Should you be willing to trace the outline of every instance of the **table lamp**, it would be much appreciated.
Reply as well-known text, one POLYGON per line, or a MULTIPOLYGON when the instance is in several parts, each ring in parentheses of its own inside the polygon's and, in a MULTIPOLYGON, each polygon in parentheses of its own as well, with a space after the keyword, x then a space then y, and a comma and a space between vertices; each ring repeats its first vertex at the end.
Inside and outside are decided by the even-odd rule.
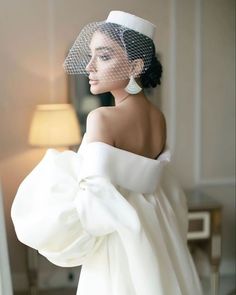
POLYGON ((66 147, 78 145, 81 141, 81 133, 78 119, 77 118, 75 110, 71 104, 43 104, 37 106, 33 116, 29 134, 29 144, 33 146, 44 147, 66 147))

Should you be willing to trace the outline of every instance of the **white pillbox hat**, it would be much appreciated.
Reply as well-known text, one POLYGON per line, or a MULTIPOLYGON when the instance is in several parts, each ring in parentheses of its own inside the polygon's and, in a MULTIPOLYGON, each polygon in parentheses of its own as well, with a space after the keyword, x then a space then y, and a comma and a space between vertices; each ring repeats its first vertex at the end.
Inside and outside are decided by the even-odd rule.
POLYGON ((153 40, 154 35, 156 26, 150 22, 144 19, 126 12, 120 11, 111 11, 108 16, 106 20, 106 22, 113 23, 123 26, 136 31, 145 35, 153 40))

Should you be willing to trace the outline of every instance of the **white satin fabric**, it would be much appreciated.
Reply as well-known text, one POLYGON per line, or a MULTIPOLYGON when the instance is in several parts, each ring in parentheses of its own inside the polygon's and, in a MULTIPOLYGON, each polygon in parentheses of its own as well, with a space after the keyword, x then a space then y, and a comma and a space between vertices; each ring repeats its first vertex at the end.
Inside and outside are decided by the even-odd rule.
POLYGON ((78 288, 77 295, 196 295, 202 294, 198 277, 187 246, 187 210, 185 196, 176 181, 164 166, 170 161, 170 153, 167 149, 155 160, 150 159, 116 148, 101 142, 86 143, 86 137, 77 154, 71 151, 59 152, 49 149, 43 159, 25 179, 20 186, 13 204, 11 213, 18 239, 23 243, 36 249, 50 261, 58 266, 69 267, 82 265, 78 288))

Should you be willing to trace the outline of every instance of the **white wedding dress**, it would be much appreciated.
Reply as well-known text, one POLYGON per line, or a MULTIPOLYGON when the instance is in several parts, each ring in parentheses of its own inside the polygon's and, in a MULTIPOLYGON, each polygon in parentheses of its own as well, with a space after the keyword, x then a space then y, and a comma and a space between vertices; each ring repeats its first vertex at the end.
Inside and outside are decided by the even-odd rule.
POLYGON ((20 186, 13 204, 11 213, 18 239, 23 243, 36 249, 50 261, 55 264, 63 267, 82 266, 77 293, 77 295, 196 295, 202 294, 198 276, 187 246, 187 210, 185 196, 175 179, 165 167, 170 160, 170 153, 167 149, 155 160, 113 147, 101 142, 86 143, 86 135, 77 154, 71 151, 59 152, 50 148, 43 159, 25 179, 20 186))

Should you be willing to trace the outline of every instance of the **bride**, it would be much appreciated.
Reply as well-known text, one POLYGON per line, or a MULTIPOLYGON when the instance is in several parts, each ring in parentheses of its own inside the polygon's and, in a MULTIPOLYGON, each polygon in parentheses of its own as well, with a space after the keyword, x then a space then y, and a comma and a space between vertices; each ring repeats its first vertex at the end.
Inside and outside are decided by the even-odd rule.
POLYGON ((195 295, 202 294, 200 283, 187 244, 187 210, 185 196, 175 180, 165 167, 170 160, 170 152, 166 143, 166 125, 163 113, 148 101, 143 91, 144 88, 155 87, 160 83, 162 68, 156 56, 153 40, 155 26, 148 21, 122 11, 111 11, 106 21, 88 24, 81 32, 65 60, 64 67, 69 74, 86 74, 89 78, 90 89, 93 94, 111 92, 115 100, 115 105, 111 107, 101 107, 91 112, 87 119, 87 129, 78 153, 68 151, 60 153, 49 149, 44 158, 26 178, 20 186, 12 207, 12 217, 19 240, 36 249, 54 264, 65 267, 82 265, 77 295, 93 295, 98 293, 102 295, 195 295))

